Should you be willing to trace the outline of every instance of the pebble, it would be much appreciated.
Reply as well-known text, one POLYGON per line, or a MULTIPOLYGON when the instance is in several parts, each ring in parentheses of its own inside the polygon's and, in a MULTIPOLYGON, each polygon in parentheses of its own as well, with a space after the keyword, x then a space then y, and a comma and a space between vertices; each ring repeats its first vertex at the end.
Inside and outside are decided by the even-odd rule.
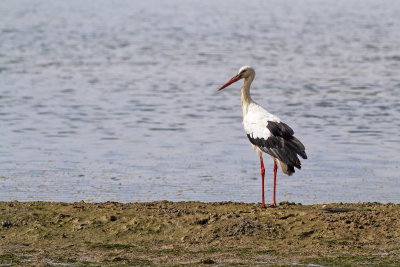
POLYGON ((8 220, 4 221, 1 223, 3 227, 8 227, 12 225, 13 224, 9 221, 8 220))

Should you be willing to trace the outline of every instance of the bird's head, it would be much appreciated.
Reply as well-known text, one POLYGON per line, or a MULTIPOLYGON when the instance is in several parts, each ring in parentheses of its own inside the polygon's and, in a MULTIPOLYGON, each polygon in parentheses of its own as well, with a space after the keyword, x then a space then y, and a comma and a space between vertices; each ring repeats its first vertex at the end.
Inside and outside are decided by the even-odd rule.
POLYGON ((254 69, 252 67, 248 66, 244 66, 240 68, 237 74, 233 77, 226 83, 221 87, 217 90, 219 91, 230 85, 235 82, 243 78, 246 79, 250 77, 254 77, 255 73, 254 69))

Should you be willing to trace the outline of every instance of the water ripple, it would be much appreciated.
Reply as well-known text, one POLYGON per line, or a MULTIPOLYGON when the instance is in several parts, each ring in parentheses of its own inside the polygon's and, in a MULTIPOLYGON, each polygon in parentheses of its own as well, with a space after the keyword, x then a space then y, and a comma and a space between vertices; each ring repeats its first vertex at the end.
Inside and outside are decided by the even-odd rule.
MULTIPOLYGON (((240 85, 234 85, 217 94, 217 89, 243 65, 253 65, 258 73, 252 87, 253 98, 294 128, 296 134, 305 144, 310 157, 293 177, 278 176, 279 199, 307 203, 339 201, 365 201, 398 202, 400 147, 398 135, 400 112, 400 56, 399 5, 397 0, 384 1, 378 5, 372 0, 340 1, 336 3, 280 1, 197 1, 188 3, 182 0, 150 1, 43 2, 31 0, 0 2, 0 81, 0 164, 0 200, 129 201, 173 200, 234 201, 258 202, 260 188, 258 159, 241 128, 240 85), (246 8, 231 8, 246 4, 246 8)), ((267 179, 267 193, 271 194, 271 179, 267 179)), ((272 160, 266 155, 265 164, 272 168, 272 160)))

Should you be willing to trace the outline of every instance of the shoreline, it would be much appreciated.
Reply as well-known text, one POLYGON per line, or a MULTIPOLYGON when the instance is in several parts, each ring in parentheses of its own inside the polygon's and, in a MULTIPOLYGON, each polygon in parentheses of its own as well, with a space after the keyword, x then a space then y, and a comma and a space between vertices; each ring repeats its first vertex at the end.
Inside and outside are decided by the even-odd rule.
POLYGON ((137 203, 123 203, 113 202, 95 203, 75 202, 71 203, 59 202, 0 202, 0 264, 47 266, 55 265, 78 266, 96 266, 104 264, 115 266, 140 266, 185 264, 194 266, 214 264, 231 265, 237 264, 256 265, 318 264, 323 266, 340 265, 379 264, 387 266, 398 266, 400 262, 400 204, 360 203, 337 203, 310 205, 282 202, 275 208, 262 209, 259 204, 228 202, 172 202, 164 201, 137 203))

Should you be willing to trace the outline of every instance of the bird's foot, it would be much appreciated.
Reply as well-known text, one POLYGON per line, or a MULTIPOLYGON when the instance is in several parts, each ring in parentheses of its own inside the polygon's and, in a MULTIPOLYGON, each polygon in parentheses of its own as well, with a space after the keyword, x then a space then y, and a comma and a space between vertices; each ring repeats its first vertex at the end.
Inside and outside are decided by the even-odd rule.
POLYGON ((276 203, 274 203, 267 205, 263 204, 262 203, 261 208, 273 208, 277 207, 276 203))

